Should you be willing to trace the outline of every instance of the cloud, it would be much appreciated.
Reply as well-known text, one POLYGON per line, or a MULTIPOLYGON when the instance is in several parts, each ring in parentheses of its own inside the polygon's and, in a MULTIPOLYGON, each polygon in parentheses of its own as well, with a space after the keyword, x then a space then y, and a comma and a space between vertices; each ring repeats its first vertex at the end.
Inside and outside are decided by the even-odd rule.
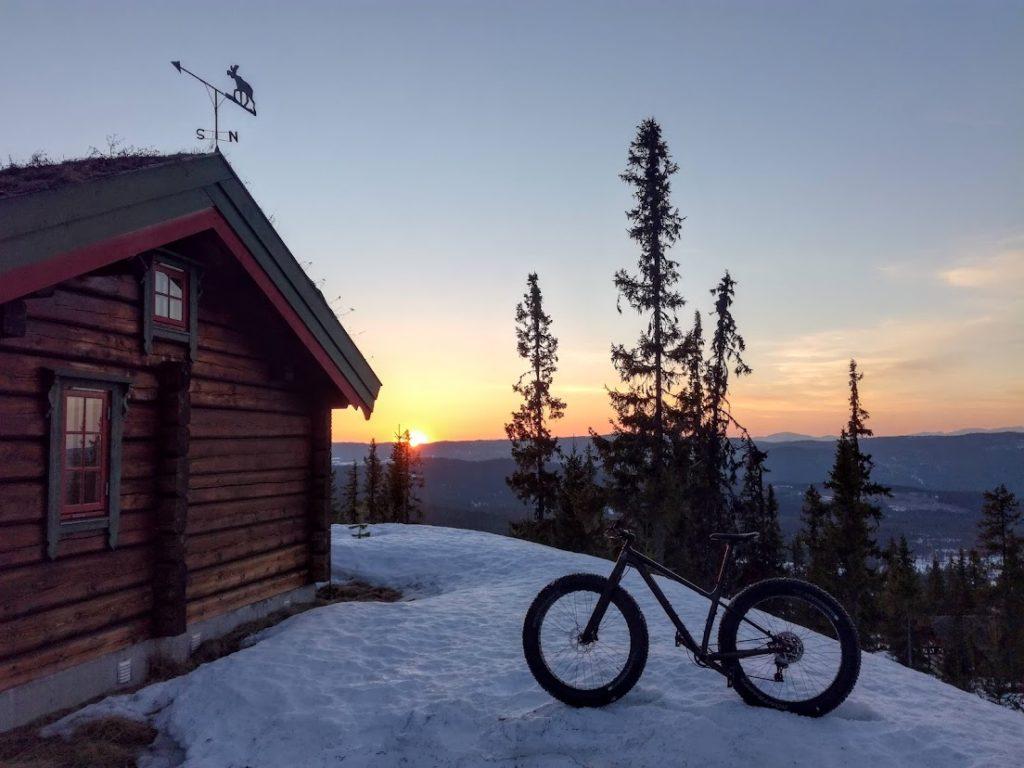
POLYGON ((956 288, 971 289, 997 288, 1003 290, 1008 289, 1014 292, 1024 292, 1024 250, 1011 250, 983 259, 974 259, 940 271, 937 277, 948 285, 956 288))
MULTIPOLYGON (((987 314, 891 318, 859 327, 829 329, 795 336, 764 347, 752 362, 756 375, 737 383, 738 400, 754 415, 790 413, 834 412, 840 417, 845 409, 847 364, 853 356, 867 377, 864 388, 869 397, 869 406, 883 412, 895 409, 955 409, 958 399, 980 397, 988 391, 1001 390, 1000 381, 988 381, 976 375, 978 370, 992 370, 997 345, 979 344, 979 340, 993 341, 1011 338, 1012 331, 1005 317, 987 314)), ((999 371, 1009 382, 1019 366, 1003 364, 999 371)))

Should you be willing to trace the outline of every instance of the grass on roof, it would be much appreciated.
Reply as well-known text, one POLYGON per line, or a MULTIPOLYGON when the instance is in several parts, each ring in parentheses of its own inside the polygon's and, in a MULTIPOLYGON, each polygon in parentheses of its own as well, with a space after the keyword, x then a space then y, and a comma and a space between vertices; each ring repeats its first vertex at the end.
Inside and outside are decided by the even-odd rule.
POLYGON ((74 159, 53 160, 42 153, 36 153, 25 163, 10 161, 8 165, 0 168, 0 199, 50 190, 95 179, 177 161, 202 154, 198 152, 185 152, 162 154, 150 149, 126 148, 115 148, 105 155, 94 149, 89 157, 74 159))

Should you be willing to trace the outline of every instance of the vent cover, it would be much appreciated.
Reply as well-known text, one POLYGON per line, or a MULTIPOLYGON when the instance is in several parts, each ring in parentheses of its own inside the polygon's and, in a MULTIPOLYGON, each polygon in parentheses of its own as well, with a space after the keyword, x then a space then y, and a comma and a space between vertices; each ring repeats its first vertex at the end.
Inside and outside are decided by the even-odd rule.
POLYGON ((130 659, 126 659, 118 662, 117 669, 117 684, 125 684, 131 681, 132 675, 132 663, 130 659))
POLYGON ((196 633, 191 634, 190 638, 189 647, 190 653, 195 652, 201 644, 202 638, 201 633, 196 633))

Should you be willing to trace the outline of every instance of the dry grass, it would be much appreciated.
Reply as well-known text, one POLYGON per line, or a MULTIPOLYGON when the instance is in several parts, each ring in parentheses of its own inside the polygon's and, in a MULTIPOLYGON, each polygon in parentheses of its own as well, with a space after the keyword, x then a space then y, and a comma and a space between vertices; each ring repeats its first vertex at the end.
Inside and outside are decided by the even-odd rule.
POLYGON ((118 717, 109 717, 82 724, 66 739, 61 737, 41 738, 38 734, 38 726, 28 726, 0 735, 0 764, 5 768, 134 768, 138 754, 156 738, 158 731, 149 725, 118 717))
POLYGON ((74 160, 53 161, 38 152, 28 162, 21 164, 11 162, 7 167, 0 167, 0 199, 25 194, 55 189, 72 184, 170 162, 192 156, 192 152, 162 155, 150 150, 138 150, 133 148, 110 155, 99 155, 74 160))

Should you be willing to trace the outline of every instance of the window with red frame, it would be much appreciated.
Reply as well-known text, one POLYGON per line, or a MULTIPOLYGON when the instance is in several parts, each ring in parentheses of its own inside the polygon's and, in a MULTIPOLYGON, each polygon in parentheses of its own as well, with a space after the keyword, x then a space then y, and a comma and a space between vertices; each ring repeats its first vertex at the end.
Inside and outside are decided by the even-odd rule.
POLYGON ((153 317, 157 322, 185 330, 188 328, 188 273, 184 270, 176 268, 157 261, 153 266, 153 317))
POLYGON ((106 390, 68 387, 63 392, 64 423, 63 428, 62 487, 61 519, 74 519, 86 517, 103 517, 107 512, 107 491, 110 430, 109 423, 110 392, 106 390))

